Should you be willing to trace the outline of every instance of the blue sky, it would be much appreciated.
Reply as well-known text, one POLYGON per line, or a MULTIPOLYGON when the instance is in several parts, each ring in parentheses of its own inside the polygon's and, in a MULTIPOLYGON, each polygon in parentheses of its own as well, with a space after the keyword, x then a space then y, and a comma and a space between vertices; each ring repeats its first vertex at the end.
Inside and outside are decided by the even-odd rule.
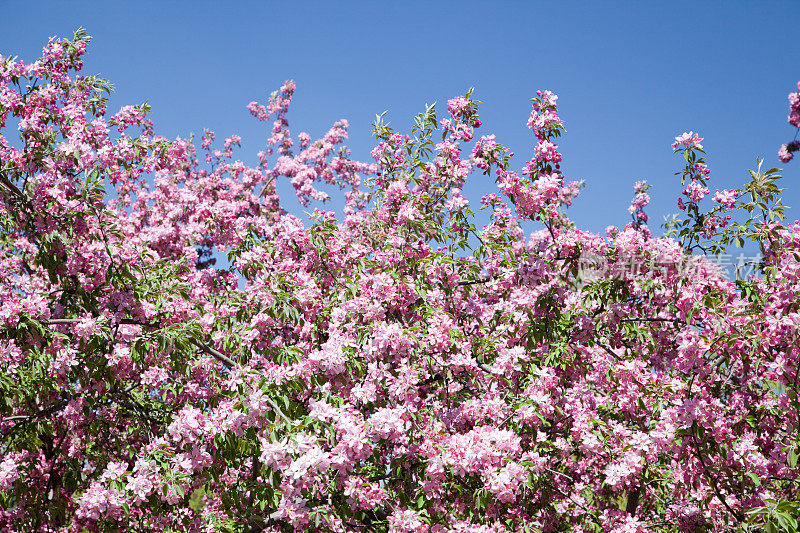
MULTIPOLYGON (((600 233, 607 224, 625 225, 634 181, 646 178, 651 185, 650 227, 658 234, 663 215, 674 212, 681 185, 673 174, 682 167, 669 147, 675 135, 692 130, 702 135, 712 171, 710 188, 731 188, 743 183, 757 156, 764 158, 766 167, 783 166, 790 221, 800 217, 800 160, 781 166, 776 151, 796 133, 787 122, 787 96, 800 78, 797 20, 800 2, 453 2, 120 2, 38 2, 5 0, 0 21, 0 54, 35 59, 50 35, 70 36, 81 25, 93 36, 84 72, 102 74, 117 86, 109 107, 112 112, 124 105, 150 101, 157 132, 170 138, 215 129, 218 140, 237 132, 245 141, 237 156, 252 165, 267 136, 266 126, 250 117, 245 105, 254 99, 261 102, 287 78, 298 84, 289 118, 293 133, 323 134, 340 117, 350 120, 350 145, 356 158, 368 160, 372 142, 370 125, 376 114, 386 110, 393 126, 406 132, 414 115, 435 100, 444 113, 447 99, 475 86, 483 127, 477 133, 491 134, 515 152, 518 169, 530 156, 535 139, 525 125, 536 89, 549 89, 559 94, 560 112, 568 130, 558 145, 565 158, 562 169, 569 179, 585 179, 588 185, 569 212, 579 227, 600 233)), ((494 186, 478 173, 467 191, 473 204, 494 186)), ((286 186, 286 206, 294 212, 302 212, 286 186)))

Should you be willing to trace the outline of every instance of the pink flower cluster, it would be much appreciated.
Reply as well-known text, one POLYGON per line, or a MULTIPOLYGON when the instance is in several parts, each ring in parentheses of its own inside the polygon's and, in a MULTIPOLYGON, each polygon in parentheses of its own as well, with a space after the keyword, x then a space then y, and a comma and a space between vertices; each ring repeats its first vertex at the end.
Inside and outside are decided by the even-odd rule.
POLYGON ((713 198, 714 201, 719 203, 723 206, 727 208, 733 208, 736 202, 739 193, 735 190, 723 190, 716 192, 713 198))
POLYGON ((473 101, 468 97, 463 96, 459 96, 452 99, 448 100, 448 111, 457 121, 465 123, 474 128, 478 128, 481 124, 476 111, 477 107, 473 101))
POLYGON ((709 194, 709 189, 698 180, 692 180, 686 188, 684 189, 683 194, 689 198, 691 202, 697 203, 704 199, 707 194, 709 194))
POLYGON ((788 143, 782 145, 779 151, 779 158, 781 162, 786 163, 793 159, 794 153, 800 150, 800 141, 795 140, 788 143))
POLYGON ((795 127, 800 128, 800 82, 797 83, 798 91, 790 93, 788 96, 790 107, 790 113, 788 117, 788 121, 791 125, 795 127))
POLYGON ((564 183, 564 178, 560 171, 562 156, 551 139, 557 138, 564 129, 563 123, 558 117, 556 103, 558 97, 549 91, 537 91, 537 98, 533 99, 533 108, 528 125, 534 132, 538 141, 534 149, 534 157, 527 162, 521 174, 501 168, 497 168, 499 188, 515 205, 517 214, 521 219, 530 218, 541 220, 548 220, 547 224, 560 224, 558 212, 560 206, 570 206, 574 197, 578 195, 581 183, 577 182, 564 183))
POLYGON ((471 156, 477 168, 485 170, 492 164, 497 165, 500 169, 504 168, 503 157, 507 152, 500 144, 495 141, 495 135, 484 135, 477 141, 473 147, 471 156))
MULTIPOLYGON (((790 93, 788 97, 790 109, 790 113, 788 119, 789 124, 800 130, 800 82, 797 83, 798 91, 790 93)), ((793 159, 794 153, 800 150, 800 143, 797 139, 797 132, 794 140, 781 146, 779 150, 779 158, 781 162, 786 163, 793 159)))
MULTIPOLYGON (((631 227, 645 229, 643 224, 646 224, 649 218, 644 209, 650 202, 650 196, 646 192, 651 187, 644 181, 639 181, 634 184, 634 189, 635 195, 631 202, 631 204, 628 208, 628 212, 632 215, 633 220, 627 227, 631 227)), ((649 235, 649 231, 645 232, 649 235)))
POLYGON ((675 138, 675 142, 671 146, 673 150, 681 150, 698 149, 702 150, 703 146, 699 143, 704 140, 695 133, 690 131, 689 133, 685 132, 675 138))
POLYGON ((117 126, 117 131, 122 132, 132 125, 144 126, 147 127, 152 128, 152 121, 146 118, 146 111, 144 107, 140 106, 125 106, 120 109, 120 111, 109 120, 109 123, 117 126))

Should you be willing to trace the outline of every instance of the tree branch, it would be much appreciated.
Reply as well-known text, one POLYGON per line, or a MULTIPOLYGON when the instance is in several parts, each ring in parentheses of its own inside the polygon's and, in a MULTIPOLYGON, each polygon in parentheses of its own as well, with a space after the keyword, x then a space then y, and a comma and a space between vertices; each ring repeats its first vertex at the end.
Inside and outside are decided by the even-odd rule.
POLYGON ((8 422, 22 420, 27 420, 35 417, 37 415, 16 415, 2 418, 3 423, 4 422, 8 422))
POLYGON ((618 321, 623 322, 666 322, 681 323, 685 324, 684 320, 677 318, 646 317, 635 317, 630 318, 622 318, 618 321))
POLYGON ((629 492, 627 496, 626 511, 630 516, 635 516, 636 510, 638 506, 641 491, 641 487, 637 487, 629 492))
POLYGON ((458 286, 465 286, 486 283, 498 277, 493 275, 491 276, 487 276, 473 280, 462 280, 458 281, 458 286))
MULTIPOLYGON (((213 357, 230 369, 236 366, 236 362, 231 358, 209 346, 195 339, 191 339, 191 343, 207 354, 213 357)), ((40 322, 45 325, 63 325, 79 323, 84 319, 81 318, 58 318, 43 320, 40 322)), ((158 327, 159 323, 147 323, 138 321, 131 319, 123 319, 118 323, 126 325, 137 325, 151 327, 158 327)))
POLYGON ((696 455, 702 466, 704 471, 717 498, 734 518, 740 522, 744 522, 744 517, 732 509, 725 499, 722 495, 716 482, 716 480, 711 474, 706 464, 700 451, 698 442, 694 433, 694 426, 692 432, 692 442, 694 445, 696 455))
POLYGON ((199 341, 192 338, 190 342, 200 349, 200 350, 213 357, 230 369, 236 366, 236 362, 224 354, 199 341))
POLYGON ((478 368, 491 375, 500 375, 494 371, 490 366, 484 363, 477 363, 478 368))

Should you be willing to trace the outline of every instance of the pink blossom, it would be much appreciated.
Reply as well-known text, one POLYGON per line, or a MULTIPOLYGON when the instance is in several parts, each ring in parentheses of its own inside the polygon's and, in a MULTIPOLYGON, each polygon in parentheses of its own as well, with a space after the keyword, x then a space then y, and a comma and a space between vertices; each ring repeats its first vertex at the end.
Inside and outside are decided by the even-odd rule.
POLYGON ((18 470, 20 461, 25 457, 25 453, 11 453, 4 456, 0 464, 0 492, 5 492, 10 490, 14 482, 19 478, 19 474, 18 470))
POLYGON ((691 201, 696 203, 700 201, 711 191, 700 182, 696 180, 692 180, 683 192, 684 195, 688 196, 691 201))
POLYGON ((561 160, 561 154, 557 150, 557 146, 551 142, 542 140, 538 143, 534 150, 537 158, 545 161, 560 162, 561 160))
POLYGON ((737 190, 723 190, 715 192, 713 199, 714 201, 719 203, 725 207, 730 208, 734 207, 738 194, 737 190))
POLYGON ((430 530, 428 526, 422 521, 417 513, 410 509, 397 510, 388 516, 389 528, 389 533, 424 533, 430 530))
POLYGON ((787 163, 794 157, 793 152, 800 150, 800 141, 794 141, 782 145, 779 151, 779 158, 783 163, 787 163))
POLYGON ((703 149, 702 145, 700 144, 703 139, 693 132, 684 133, 676 137, 675 136, 675 141, 671 146, 674 150, 685 149, 703 149))

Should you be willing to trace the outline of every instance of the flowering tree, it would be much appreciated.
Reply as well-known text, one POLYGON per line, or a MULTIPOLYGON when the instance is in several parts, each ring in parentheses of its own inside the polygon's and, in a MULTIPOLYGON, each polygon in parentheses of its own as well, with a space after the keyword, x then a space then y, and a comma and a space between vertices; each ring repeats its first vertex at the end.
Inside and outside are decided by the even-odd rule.
POLYGON ((481 122, 470 94, 448 101, 448 117, 439 119, 433 106, 418 116, 409 136, 376 119, 374 164, 354 162, 340 146, 348 131, 343 120, 317 141, 302 132, 295 147, 286 116, 295 86, 289 81, 264 104, 247 106, 256 119, 273 122, 271 134, 255 168, 233 159, 234 135, 215 148, 213 132, 204 133, 199 153, 191 141, 158 137, 143 105, 106 114, 106 81, 78 75, 88 36, 79 31, 73 40, 51 40, 34 64, 0 57, 0 128, 19 128, 19 143, 0 135, 0 361, 0 529, 7 531, 559 531, 700 531, 797 529, 800 427, 798 395, 800 270, 800 225, 783 226, 778 171, 757 169, 743 188, 716 192, 711 210, 702 207, 710 175, 697 134, 677 136, 672 148, 686 160, 683 173, 686 218, 671 226, 675 238, 654 238, 647 226, 648 185, 636 183, 631 224, 601 236, 576 229, 564 211, 580 191, 580 182, 564 182, 556 140, 564 130, 552 92, 538 92, 528 124, 537 138, 532 159, 516 172, 509 152, 491 134, 472 139, 481 122), (716 250, 753 241, 764 251, 759 276, 732 282, 694 250, 716 250), (289 178, 302 204, 327 198, 317 183, 337 184, 347 191, 344 219, 316 209, 307 223, 283 210, 274 184, 289 178), (479 200, 490 222, 479 228, 461 188, 472 173, 493 177, 498 189, 479 200), (525 237, 519 224, 537 220, 541 229, 525 237), (229 269, 212 267, 218 254, 228 254, 229 269))

